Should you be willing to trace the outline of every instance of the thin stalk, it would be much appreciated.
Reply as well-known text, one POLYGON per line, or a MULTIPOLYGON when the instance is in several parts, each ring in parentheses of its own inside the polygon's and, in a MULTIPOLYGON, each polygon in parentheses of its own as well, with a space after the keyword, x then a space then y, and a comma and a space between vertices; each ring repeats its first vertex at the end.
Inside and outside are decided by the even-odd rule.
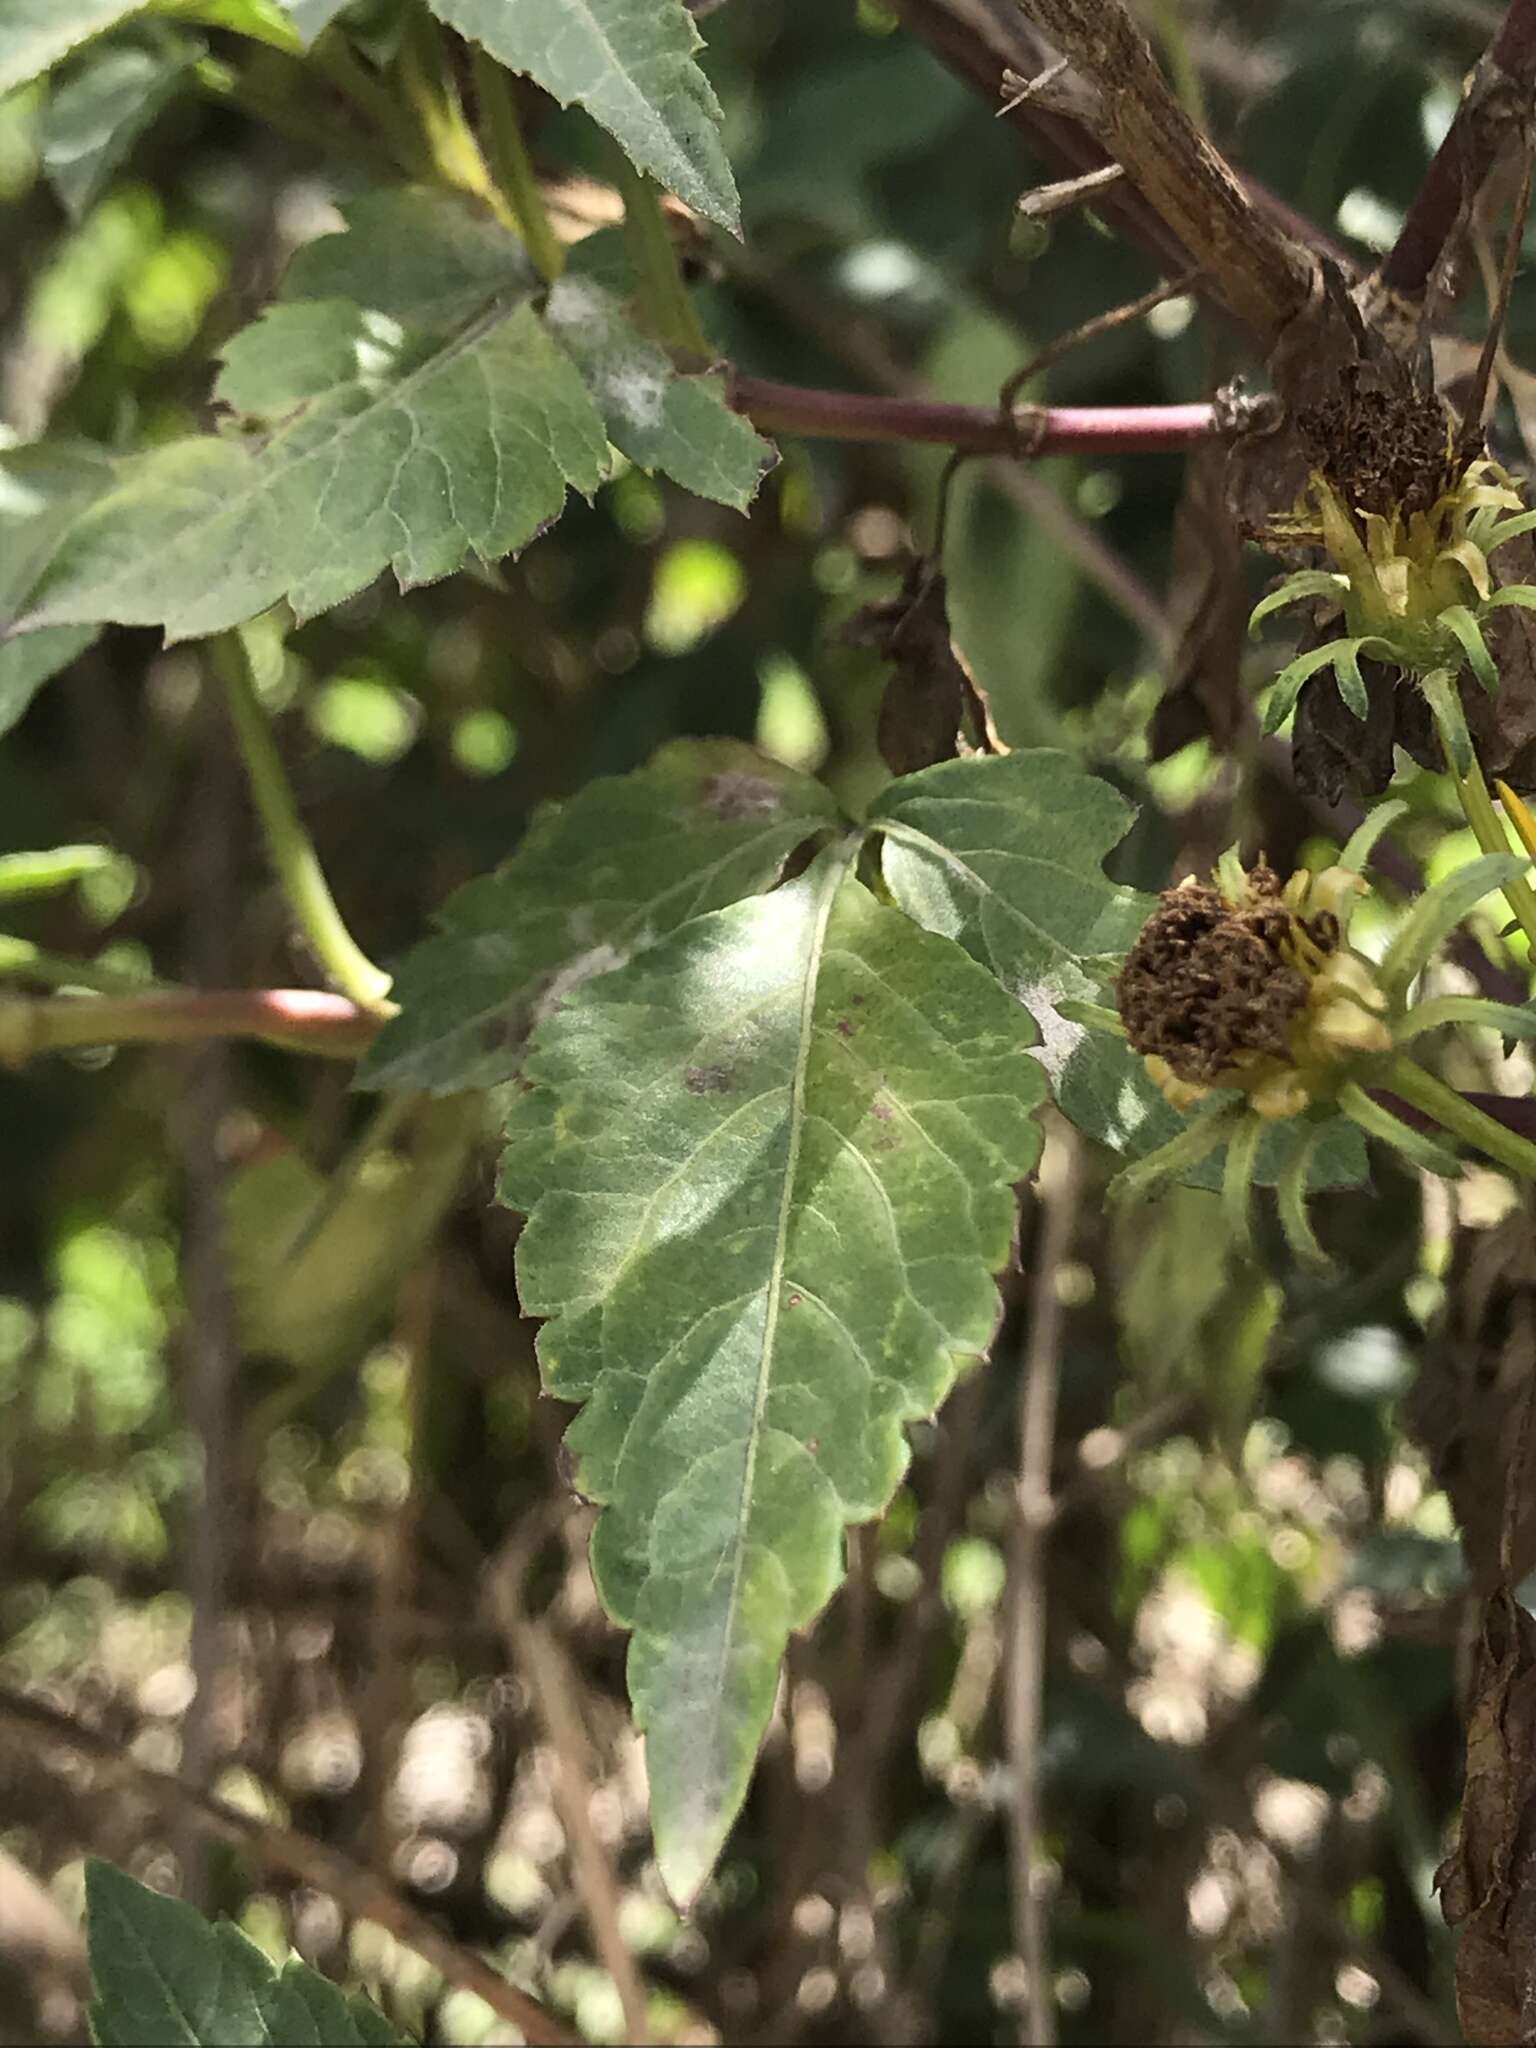
POLYGON ((409 113, 395 100, 386 84, 358 60, 344 35, 333 26, 322 33, 311 49, 308 61, 358 112, 404 169, 415 177, 430 177, 434 165, 411 126, 409 113))
POLYGON ((272 866, 298 926, 327 975, 358 1007, 382 1016, 394 1009, 386 1000, 391 981, 358 947, 340 914, 282 768, 270 725, 253 687, 245 651, 237 636, 225 635, 216 645, 217 667, 224 684, 231 717, 272 866))
POLYGON ((425 12, 411 17, 401 46, 400 73, 405 94, 415 112, 434 172, 444 183, 470 194, 488 207, 505 226, 518 226, 512 207, 495 184, 465 113, 439 27, 425 12))
MULTIPOLYGON (((1464 813, 1481 849, 1488 853, 1508 853, 1515 851, 1494 808, 1491 795, 1475 753, 1472 758, 1470 774, 1464 778, 1456 775, 1446 736, 1442 731, 1441 739, 1447 762, 1464 813)), ((1536 890, 1522 877, 1516 875, 1502 885, 1502 892, 1510 909, 1532 946, 1532 958, 1536 961, 1536 890)))
POLYGON ((300 85, 290 92, 270 90, 249 71, 242 73, 217 58, 202 58, 192 68, 192 77, 201 91, 218 103, 235 107, 255 120, 309 149, 327 148, 385 178, 398 177, 400 163, 393 150, 347 123, 330 118, 331 110, 307 103, 300 85))
POLYGON ((546 282, 553 283, 564 270, 566 250, 554 229, 525 143, 508 74, 477 45, 472 48, 472 73, 490 166, 499 189, 510 208, 534 264, 546 282))
POLYGON ((615 180, 624 202, 624 233, 638 277, 640 303, 654 336, 682 367, 697 368, 713 361, 715 353, 705 335, 681 275, 675 249, 655 183, 631 165, 627 156, 615 146, 612 153, 615 180))
POLYGON ((730 404, 761 430, 845 441, 892 441, 937 444, 971 454, 993 453, 1032 458, 1069 451, 1085 451, 1099 456, 1188 450, 1211 438, 1217 430, 1212 406, 1202 403, 1149 406, 1067 407, 1025 406, 1010 410, 921 398, 807 388, 733 373, 730 380, 730 404))
POLYGON ((167 986, 153 977, 105 967, 97 962, 51 953, 25 940, 0 934, 0 980, 17 979, 55 988, 74 988, 107 994, 136 995, 167 986))
POLYGON ((1400 1054, 1380 1076, 1380 1085, 1523 1180, 1536 1182, 1536 1144, 1494 1120, 1461 1094, 1407 1057, 1400 1054))

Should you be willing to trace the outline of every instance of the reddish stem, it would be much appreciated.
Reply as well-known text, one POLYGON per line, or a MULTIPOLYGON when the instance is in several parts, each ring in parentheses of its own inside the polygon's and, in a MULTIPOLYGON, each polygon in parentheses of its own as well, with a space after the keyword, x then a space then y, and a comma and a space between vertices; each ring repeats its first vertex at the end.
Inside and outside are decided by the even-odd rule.
POLYGON ((1215 432, 1214 411, 1210 404, 1088 408, 1018 407, 1011 416, 995 408, 870 394, 817 390, 733 374, 730 387, 731 404, 763 431, 842 440, 934 443, 972 454, 998 453, 1030 458, 1076 449, 1105 455, 1188 450, 1215 432))
POLYGON ((1475 72, 1472 81, 1410 207, 1396 242, 1380 266, 1381 285, 1410 300, 1423 300, 1449 242, 1522 113, 1528 116, 1536 87, 1536 0, 1511 0, 1504 20, 1475 72))
POLYGON ((293 989, 154 992, 122 996, 0 997, 0 1065, 19 1066, 37 1054, 72 1048, 133 1043, 163 1043, 246 1037, 326 1057, 348 1058, 360 1055, 372 1042, 383 1021, 343 997, 323 992, 293 989))

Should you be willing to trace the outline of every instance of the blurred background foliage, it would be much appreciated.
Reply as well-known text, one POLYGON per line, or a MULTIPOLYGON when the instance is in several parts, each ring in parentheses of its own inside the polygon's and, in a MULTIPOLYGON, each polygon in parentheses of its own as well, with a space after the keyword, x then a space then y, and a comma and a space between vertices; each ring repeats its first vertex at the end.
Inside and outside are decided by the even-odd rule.
MULTIPOLYGON (((1022 1985, 1006 1833, 1016 1782, 1001 1711, 1022 1339, 1041 1221, 1030 1197, 994 1357, 917 1436, 910 1475, 884 1522, 855 1536, 850 1581, 792 1662, 752 1800, 693 1922, 681 1924, 655 1878, 617 1636, 597 1610, 559 1448, 565 1413, 543 1398, 511 1278, 516 1219, 492 1206, 484 1105, 355 1097, 343 1066, 247 1047, 213 1064, 167 1050, 57 1058, 0 1083, 0 1673, 260 1815, 286 1818, 379 1870, 596 2042, 625 2039, 636 1989, 658 2039, 971 2042, 1017 2038, 1022 1985), (210 1406, 205 1355, 224 1309, 207 1285, 198 1135, 210 1072, 238 1369, 210 1406), (197 1509, 200 1460, 220 1483, 197 1509)), ((1319 1206, 1336 1269, 1324 1279, 1240 1260, 1213 1198, 1191 1190, 1106 1224, 1103 1161, 1087 1159, 1057 1290, 1065 1309, 1040 1756, 1055 1995, 1065 2041, 1449 2041, 1449 1944, 1430 1885, 1458 1799, 1457 1655, 1463 1575, 1451 1512, 1397 1416, 1458 1280, 1457 1242, 1498 1222, 1504 1183, 1474 1173, 1452 1201, 1396 1171, 1319 1206)), ((512 849, 532 808, 683 734, 733 733, 863 799, 885 776, 873 740, 883 667, 842 633, 930 538, 943 451, 789 441, 749 519, 627 473, 498 572, 400 596, 385 583, 295 632, 273 622, 259 681, 338 899, 375 958, 404 952, 450 890, 512 849)), ((725 0, 704 23, 748 223, 745 247, 695 249, 704 324, 743 372, 833 388, 916 388, 983 404, 1037 345, 1155 282, 1152 264, 1083 211, 1027 230, 1012 215, 1019 189, 1052 174, 877 1, 725 0)), ((9 439, 75 434, 127 448, 205 424, 216 351, 365 177, 236 38, 141 20, 0 104, 0 414, 9 439), (224 88, 241 66, 264 85, 276 126, 224 88)), ((954 628, 1008 741, 1068 746, 1144 805, 1118 871, 1147 889, 1255 831, 1277 867, 1325 860, 1334 840, 1270 769, 1197 736, 1154 763, 1148 737, 1189 572, 1173 547, 1184 465, 1145 456, 959 472, 945 547, 954 628)), ((158 973, 256 985, 305 979, 218 731, 198 651, 113 628, 40 695, 0 747, 0 853, 70 846, 53 884, 0 899, 0 973, 38 946, 139 986, 158 973)), ((1498 10, 1472 0, 1144 0, 1144 20, 1238 162, 1359 256, 1388 242, 1498 10)), ((511 2041, 508 2025, 320 1893, 282 1889, 0 1716, 0 2042, 83 2039, 77 1922, 83 1855, 98 1852, 356 1983, 433 2042, 511 2041)), ((1232 336, 1180 299, 1057 363, 1034 395, 1105 405, 1200 398, 1242 365, 1232 336)), ((596 132, 544 105, 535 149, 569 233, 613 218, 596 132)), ((1469 853, 1440 778, 1418 776, 1399 838, 1436 873, 1469 853)), ((1470 1083, 1526 1093, 1530 1069, 1493 1051, 1470 1083)), ((384 49, 394 8, 367 0, 347 21, 384 49)), ((1529 359, 1536 303, 1517 293, 1510 347, 1529 359)))

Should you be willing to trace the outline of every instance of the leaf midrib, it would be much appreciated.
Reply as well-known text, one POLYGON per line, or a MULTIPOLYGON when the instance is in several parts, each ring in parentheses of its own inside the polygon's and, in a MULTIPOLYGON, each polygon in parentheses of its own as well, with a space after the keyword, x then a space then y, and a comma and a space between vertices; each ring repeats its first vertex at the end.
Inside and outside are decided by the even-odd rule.
MULTIPOLYGON (((729 1653, 739 1606, 752 1504, 752 1489, 769 1388, 800 1155, 806 1119, 805 1101, 821 967, 831 913, 862 841, 855 837, 838 857, 830 858, 802 983, 795 1068, 791 1088, 788 1139, 757 1378, 733 1544, 732 1578, 720 1640, 722 1665, 729 1653)), ((709 1751, 715 1747, 725 1691, 719 1681, 711 1689, 709 1751)))

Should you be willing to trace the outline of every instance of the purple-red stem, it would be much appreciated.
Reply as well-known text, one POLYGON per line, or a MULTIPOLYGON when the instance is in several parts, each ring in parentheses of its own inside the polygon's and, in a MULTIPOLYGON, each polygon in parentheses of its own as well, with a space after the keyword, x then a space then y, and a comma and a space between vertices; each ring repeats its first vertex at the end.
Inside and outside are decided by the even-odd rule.
POLYGON ((133 1043, 191 1042, 247 1037, 322 1056, 347 1058, 359 1056, 374 1040, 383 1020, 342 997, 324 992, 294 989, 221 991, 151 991, 136 995, 0 997, 0 1065, 20 1065, 37 1054, 65 1049, 133 1043))
POLYGON ((1536 0, 1511 0, 1508 10, 1474 77, 1410 207, 1396 243, 1380 265, 1380 283, 1409 300, 1423 300, 1448 244, 1511 131, 1510 89, 1527 114, 1536 88, 1536 0))
POLYGON ((1041 456, 1068 450, 1107 455, 1188 450, 1215 432, 1214 410, 1210 404, 1104 407, 1019 407, 1011 417, 997 409, 948 402, 811 389, 735 374, 730 381, 731 405, 763 431, 851 441, 904 441, 944 445, 966 453, 1041 456))

